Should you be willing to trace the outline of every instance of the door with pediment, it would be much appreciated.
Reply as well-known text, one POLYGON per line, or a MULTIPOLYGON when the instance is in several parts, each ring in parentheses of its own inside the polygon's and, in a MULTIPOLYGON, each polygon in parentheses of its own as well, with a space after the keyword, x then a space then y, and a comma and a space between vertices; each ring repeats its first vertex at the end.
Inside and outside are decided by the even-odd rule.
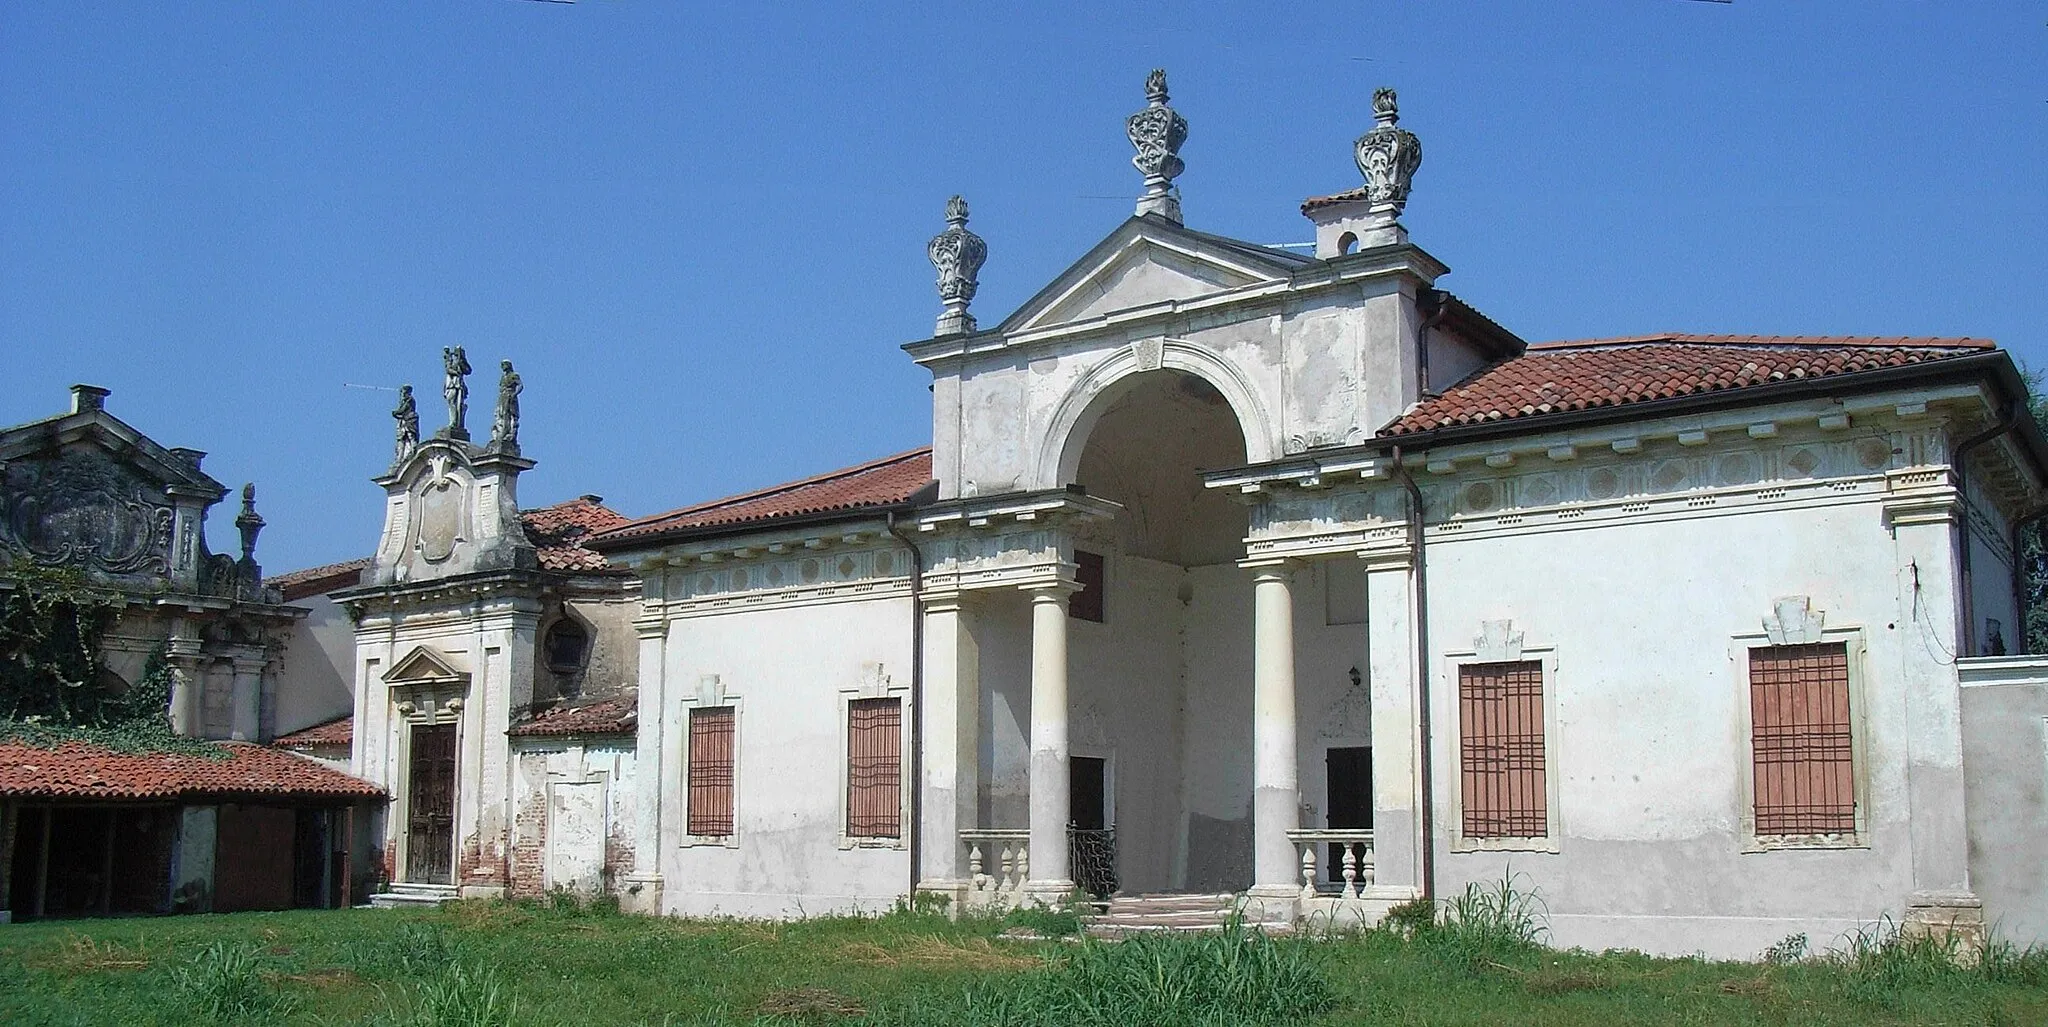
POLYGON ((418 883, 452 884, 453 832, 456 777, 456 724, 412 725, 408 793, 407 881, 418 883))

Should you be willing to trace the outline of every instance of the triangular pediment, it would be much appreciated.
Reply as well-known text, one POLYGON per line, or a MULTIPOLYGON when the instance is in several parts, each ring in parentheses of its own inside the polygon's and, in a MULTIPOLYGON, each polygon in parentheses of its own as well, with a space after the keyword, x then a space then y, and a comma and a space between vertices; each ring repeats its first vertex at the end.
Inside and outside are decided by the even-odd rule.
POLYGON ((470 675, 465 661, 427 645, 419 645, 384 675, 385 682, 393 684, 420 682, 445 682, 465 679, 470 675))
POLYGON ((210 503, 226 493, 225 486, 196 467, 196 457, 182 451, 170 450, 103 410, 95 409, 58 416, 0 430, 0 466, 18 463, 87 461, 121 467, 122 473, 155 489, 180 488, 205 496, 210 503))
POLYGON ((1307 259, 1292 254, 1196 232, 1153 217, 1136 217, 1127 221, 1003 322, 1001 331, 1017 332, 1085 321, 1122 311, 1146 307, 1170 301, 1184 302, 1265 283, 1283 281, 1307 259))

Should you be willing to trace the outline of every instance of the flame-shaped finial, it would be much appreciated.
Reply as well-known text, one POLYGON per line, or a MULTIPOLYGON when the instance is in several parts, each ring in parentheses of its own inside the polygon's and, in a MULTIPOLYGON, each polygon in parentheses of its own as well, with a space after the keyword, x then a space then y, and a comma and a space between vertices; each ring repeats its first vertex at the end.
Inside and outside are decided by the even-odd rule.
POLYGON ((1137 202, 1137 215, 1154 214, 1178 224, 1182 221, 1179 201, 1171 182, 1185 169, 1178 153, 1188 134, 1188 122, 1169 106, 1165 69, 1154 69, 1145 80, 1148 107, 1126 118, 1127 136, 1137 151, 1132 163, 1145 177, 1145 192, 1137 202))
POLYGON ((1376 126, 1355 141, 1355 161, 1366 181, 1365 190, 1371 211, 1396 218, 1404 209, 1411 190, 1414 175, 1423 158, 1419 141, 1413 133, 1397 127, 1399 117, 1396 92, 1392 89, 1383 87, 1374 91, 1373 104, 1376 126))
POLYGON ((945 309, 937 320, 935 335, 941 336, 974 332, 977 323, 967 309, 977 289, 979 270, 987 259, 986 241, 966 228, 969 213, 967 202, 956 194, 948 200, 945 209, 947 228, 928 243, 928 258, 938 273, 937 287, 945 309))

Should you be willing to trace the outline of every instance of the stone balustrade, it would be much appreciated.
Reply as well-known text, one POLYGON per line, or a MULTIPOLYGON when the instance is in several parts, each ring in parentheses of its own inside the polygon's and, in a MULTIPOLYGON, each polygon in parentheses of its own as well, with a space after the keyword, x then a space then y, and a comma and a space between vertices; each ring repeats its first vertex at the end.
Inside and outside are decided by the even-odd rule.
POLYGON ((1341 902, 1361 900, 1374 881, 1373 832, 1369 829, 1288 830, 1287 835, 1298 851, 1302 886, 1300 897, 1304 902, 1333 897, 1341 902), (1323 861, 1335 848, 1337 862, 1330 868, 1336 872, 1326 875, 1323 871, 1323 861))
POLYGON ((1030 831, 1022 829, 974 829, 959 831, 960 844, 965 848, 969 875, 965 905, 970 908, 1021 905, 1024 897, 1024 886, 1030 877, 1029 843, 1030 831))

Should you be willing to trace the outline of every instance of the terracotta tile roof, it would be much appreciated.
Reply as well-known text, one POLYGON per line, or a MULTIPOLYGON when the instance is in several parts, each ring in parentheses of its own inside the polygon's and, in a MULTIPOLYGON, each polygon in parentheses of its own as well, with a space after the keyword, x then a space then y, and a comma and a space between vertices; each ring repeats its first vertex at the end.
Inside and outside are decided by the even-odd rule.
POLYGON ((1300 206, 1301 213, 1306 214, 1319 208, 1367 199, 1366 186, 1360 185, 1359 187, 1332 195, 1311 197, 1303 201, 1300 206))
POLYGON ((597 537, 598 546, 610 549, 628 541, 695 529, 773 521, 792 517, 879 508, 905 503, 931 482, 931 449, 926 447, 813 477, 628 522, 597 537))
POLYGON ((384 797, 385 792, 377 785, 328 768, 296 754, 252 743, 216 742, 229 756, 223 760, 176 753, 138 754, 122 753, 79 742, 66 742, 50 750, 17 743, 0 743, 0 795, 121 800, 214 797, 311 797, 343 799, 384 797))
POLYGON ((586 538, 627 523, 628 519, 603 505, 600 496, 584 495, 572 500, 544 508, 522 511, 521 516, 529 541, 536 547, 539 564, 543 569, 561 571, 603 571, 611 569, 602 555, 583 547, 586 538))
POLYGON ((637 696, 625 695, 576 706, 559 706, 511 728, 507 733, 512 736, 537 737, 588 735, 631 734, 637 730, 637 696))
POLYGON ((1442 394, 1423 402, 1379 431, 1379 437, 1400 436, 1433 429, 1636 403, 1940 360, 1996 348, 1986 340, 1957 338, 1755 336, 1666 334, 1536 345, 1522 355, 1491 364, 1442 394))
POLYGON ((290 749, 328 747, 332 746, 347 747, 352 746, 353 734, 353 716, 347 716, 277 737, 271 744, 276 747, 290 749))
POLYGON ((292 602, 360 584, 361 574, 371 565, 371 558, 366 557, 282 574, 267 579, 265 584, 280 589, 284 602, 292 602))

